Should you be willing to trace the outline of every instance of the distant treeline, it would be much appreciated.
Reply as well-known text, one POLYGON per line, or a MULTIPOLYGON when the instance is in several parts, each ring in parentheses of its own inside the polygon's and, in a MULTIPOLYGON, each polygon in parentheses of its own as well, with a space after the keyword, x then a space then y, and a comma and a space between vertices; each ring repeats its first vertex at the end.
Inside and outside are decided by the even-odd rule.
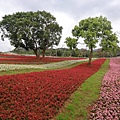
MULTIPOLYGON (((60 48, 56 49, 47 49, 45 55, 46 56, 50 56, 65 57, 88 57, 90 52, 89 50, 85 49, 76 49, 71 51, 70 49, 66 48, 60 48)), ((120 46, 117 50, 116 54, 110 53, 112 52, 107 52, 103 51, 100 49, 95 49, 93 52, 93 57, 113 57, 120 56, 120 46)), ((28 51, 22 48, 18 48, 20 49, 15 49, 10 52, 13 52, 19 54, 26 54, 31 55, 35 53, 31 50, 28 51)), ((40 50, 40 54, 42 55, 42 50, 40 50)))

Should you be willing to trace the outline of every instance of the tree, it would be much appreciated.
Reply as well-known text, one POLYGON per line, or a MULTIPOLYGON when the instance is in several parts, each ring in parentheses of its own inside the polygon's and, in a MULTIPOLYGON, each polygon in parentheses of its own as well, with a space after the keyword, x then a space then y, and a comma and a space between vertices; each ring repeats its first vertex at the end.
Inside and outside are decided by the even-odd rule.
POLYGON ((17 24, 16 26, 16 17, 22 16, 21 15, 23 14, 17 14, 17 15, 15 18, 15 14, 11 15, 6 15, 4 16, 2 21, 0 21, 0 25, 1 39, 4 40, 5 38, 9 38, 11 44, 13 45, 14 43, 14 47, 18 48, 17 47, 19 46, 20 42, 18 39, 17 35, 18 31, 19 30, 17 24))
POLYGON ((78 39, 69 37, 67 37, 65 42, 63 43, 67 43, 66 44, 69 48, 71 51, 72 53, 72 50, 76 49, 78 42, 77 43, 78 39))
POLYGON ((80 21, 78 26, 76 25, 72 31, 73 36, 77 37, 77 38, 81 37, 84 38, 84 41, 86 45, 90 50, 89 60, 89 64, 91 64, 92 57, 93 53, 93 49, 96 48, 96 44, 99 42, 100 42, 100 46, 104 49, 102 50, 111 50, 112 52, 113 48, 115 51, 117 47, 117 43, 119 42, 117 37, 115 33, 112 32, 111 22, 106 19, 108 18, 104 17, 100 16, 100 17, 91 18, 91 17, 88 18, 80 21))
POLYGON ((42 11, 33 12, 29 11, 31 12, 19 12, 11 15, 7 15, 3 17, 3 19, 0 23, 0 28, 2 33, 1 38, 4 40, 6 37, 9 38, 11 45, 14 45, 14 47, 21 47, 26 49, 27 50, 33 50, 36 56, 39 57, 39 50, 41 49, 43 52, 43 58, 45 54, 45 50, 51 46, 59 44, 62 32, 62 27, 58 25, 57 21, 56 23, 56 18, 49 13, 50 12, 42 11))
POLYGON ((113 34, 109 34, 108 37, 107 35, 105 39, 103 36, 102 42, 101 40, 100 46, 102 46, 102 51, 110 52, 110 53, 114 55, 112 56, 116 56, 115 53, 116 55, 116 51, 118 47, 117 43, 120 41, 116 41, 117 39, 117 37, 115 33, 113 34))

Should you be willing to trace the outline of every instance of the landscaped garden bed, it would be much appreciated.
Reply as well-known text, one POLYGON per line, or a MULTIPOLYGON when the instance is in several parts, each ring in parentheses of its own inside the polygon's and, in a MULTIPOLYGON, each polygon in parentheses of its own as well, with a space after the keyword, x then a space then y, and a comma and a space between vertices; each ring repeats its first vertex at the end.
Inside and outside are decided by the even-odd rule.
POLYGON ((104 63, 105 59, 98 59, 92 62, 92 66, 89 66, 88 63, 84 63, 75 67, 67 69, 61 70, 53 70, 41 72, 37 72, 21 74, 11 75, 1 76, 0 79, 0 94, 1 92, 0 101, 0 110, 2 111, 0 114, 1 119, 13 119, 18 120, 16 119, 41 120, 48 120, 55 116, 59 110, 64 104, 64 103, 75 90, 89 77, 98 71, 101 65, 104 63))
POLYGON ((99 120, 97 119, 102 120, 120 120, 120 58, 111 58, 109 66, 110 66, 110 69, 109 70, 105 75, 102 82, 101 90, 99 99, 95 104, 93 108, 90 116, 90 120, 99 120))
POLYGON ((5 54, 0 54, 0 63, 3 64, 44 64, 48 63, 57 62, 68 60, 79 60, 84 59, 86 58, 82 58, 68 57, 43 57, 45 58, 41 57, 37 58, 34 56, 17 55, 5 54))

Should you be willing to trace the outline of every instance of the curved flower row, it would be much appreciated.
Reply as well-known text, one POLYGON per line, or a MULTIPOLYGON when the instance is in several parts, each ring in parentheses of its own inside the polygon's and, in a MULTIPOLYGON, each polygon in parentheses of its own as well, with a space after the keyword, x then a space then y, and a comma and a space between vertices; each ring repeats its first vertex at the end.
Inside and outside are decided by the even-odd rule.
POLYGON ((28 56, 15 54, 10 54, 0 53, 0 58, 30 58, 28 59, 33 58, 35 58, 35 56, 28 56))
POLYGON ((0 71, 12 70, 23 69, 55 69, 65 67, 69 65, 71 65, 77 63, 81 61, 85 61, 88 59, 83 59, 85 60, 75 60, 65 61, 52 63, 39 65, 26 65, 12 64, 0 64, 0 71))
POLYGON ((14 55, 4 54, 0 54, 0 63, 2 63, 7 64, 5 63, 10 64, 41 64, 45 63, 58 62, 68 60, 76 60, 85 59, 83 58, 76 58, 68 57, 64 58, 60 57, 49 57, 41 58, 43 57, 37 58, 34 56, 28 56, 20 55, 22 56, 18 55, 14 55))
POLYGON ((59 109, 63 106, 64 102, 68 99, 72 92, 73 92, 90 76, 96 72, 97 72, 101 65, 102 64, 104 63, 105 59, 98 59, 92 62, 93 66, 88 66, 88 64, 84 63, 73 68, 60 70, 53 70, 41 72, 36 72, 23 74, 0 76, 0 118, 3 120, 7 119, 24 120, 49 120, 54 116, 55 116, 59 109))
POLYGON ((94 106, 92 110, 92 112, 90 116, 90 119, 93 120, 120 120, 120 58, 112 58, 110 61, 110 68, 109 70, 104 77, 102 84, 101 89, 100 97, 96 104, 94 106))

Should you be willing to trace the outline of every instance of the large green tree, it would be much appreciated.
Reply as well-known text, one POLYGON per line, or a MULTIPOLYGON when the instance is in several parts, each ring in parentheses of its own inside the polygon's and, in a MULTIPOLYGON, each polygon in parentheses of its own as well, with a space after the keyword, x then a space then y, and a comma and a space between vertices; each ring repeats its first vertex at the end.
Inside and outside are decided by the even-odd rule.
POLYGON ((35 12, 29 11, 31 12, 18 12, 14 14, 10 15, 5 15, 0 23, 0 28, 2 33, 1 37, 4 41, 5 38, 8 38, 10 41, 11 45, 14 45, 14 47, 21 47, 26 49, 27 50, 33 50, 36 56, 39 57, 39 50, 41 49, 43 52, 43 57, 44 57, 46 49, 54 45, 58 45, 59 44, 62 32, 62 27, 56 22, 56 18, 48 12, 44 11, 39 11, 35 12))
POLYGON ((118 47, 117 44, 119 42, 117 37, 115 33, 112 32, 111 22, 106 19, 108 18, 104 17, 100 16, 101 17, 96 17, 92 18, 90 17, 86 19, 80 21, 78 26, 77 24, 72 31, 73 36, 77 37, 77 38, 81 37, 84 38, 84 41, 86 45, 89 49, 90 51, 89 60, 89 64, 91 64, 92 57, 93 53, 93 49, 97 47, 97 43, 100 43, 100 47, 101 46, 103 50, 115 51, 117 48, 118 47))

